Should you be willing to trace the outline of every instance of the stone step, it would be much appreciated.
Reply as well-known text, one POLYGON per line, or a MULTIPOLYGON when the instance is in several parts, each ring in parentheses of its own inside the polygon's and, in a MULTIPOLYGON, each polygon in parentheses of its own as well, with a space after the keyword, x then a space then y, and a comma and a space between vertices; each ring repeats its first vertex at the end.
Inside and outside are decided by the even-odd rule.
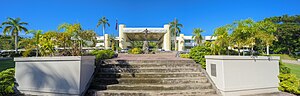
POLYGON ((92 94, 89 96, 217 96, 215 90, 211 89, 204 89, 200 90, 191 90, 169 91, 155 91, 141 90, 137 90, 133 91, 129 90, 111 90, 99 91, 93 92, 97 95, 92 95, 92 94))
POLYGON ((191 77, 189 78, 118 78, 120 79, 114 78, 95 78, 93 81, 92 85, 95 84, 108 84, 106 85, 113 84, 179 84, 196 83, 207 83, 208 81, 209 80, 205 77, 191 77))
POLYGON ((97 64, 97 68, 146 68, 150 67, 155 68, 177 68, 188 67, 197 68, 201 66, 202 65, 191 63, 187 63, 171 64, 162 64, 156 63, 154 64, 97 64))
POLYGON ((99 68, 99 71, 98 72, 114 73, 138 73, 153 72, 163 72, 161 73, 166 72, 200 72, 200 69, 195 67, 195 68, 190 67, 180 68, 156 68, 150 67, 148 68, 99 68))
POLYGON ((204 74, 201 72, 170 72, 166 73, 154 72, 150 72, 146 73, 97 73, 95 77, 98 78, 167 78, 184 77, 204 77, 204 74))
POLYGON ((179 64, 192 63, 196 63, 192 60, 105 60, 104 63, 107 64, 179 64))
POLYGON ((212 87, 213 86, 209 83, 192 83, 188 84, 177 84, 165 85, 161 85, 145 84, 136 84, 124 85, 120 84, 110 85, 90 85, 91 89, 104 90, 185 90, 200 89, 198 90, 205 89, 211 89, 212 87))

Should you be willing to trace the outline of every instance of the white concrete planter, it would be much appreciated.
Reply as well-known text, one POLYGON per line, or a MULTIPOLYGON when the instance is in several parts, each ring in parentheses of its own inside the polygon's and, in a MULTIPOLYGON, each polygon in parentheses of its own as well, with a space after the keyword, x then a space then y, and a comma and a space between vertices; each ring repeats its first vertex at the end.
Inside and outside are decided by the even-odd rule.
POLYGON ((212 80, 216 86, 220 91, 222 95, 227 96, 234 96, 254 94, 274 92, 278 92, 279 80, 277 76, 279 75, 279 63, 280 57, 276 56, 269 57, 265 56, 259 56, 255 57, 247 56, 216 56, 208 55, 210 56, 205 56, 206 60, 206 70, 212 80))
POLYGON ((15 64, 15 77, 18 84, 18 90, 24 94, 39 95, 81 95, 87 89, 87 85, 91 78, 95 68, 95 56, 62 56, 60 57, 28 57, 14 58, 15 64))

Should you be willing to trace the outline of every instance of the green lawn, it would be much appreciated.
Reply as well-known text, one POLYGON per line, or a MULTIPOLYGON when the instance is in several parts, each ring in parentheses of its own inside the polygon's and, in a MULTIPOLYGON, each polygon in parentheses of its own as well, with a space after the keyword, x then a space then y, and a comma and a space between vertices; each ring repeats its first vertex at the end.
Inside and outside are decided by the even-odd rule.
POLYGON ((286 66, 291 69, 291 73, 294 74, 300 79, 300 65, 293 64, 289 64, 285 63, 286 66))
POLYGON ((280 59, 291 60, 295 60, 297 59, 289 56, 290 55, 284 54, 269 54, 272 56, 280 56, 280 59))
POLYGON ((15 67, 15 62, 14 64, 13 60, 1 60, 0 63, 0 72, 6 69, 15 67))

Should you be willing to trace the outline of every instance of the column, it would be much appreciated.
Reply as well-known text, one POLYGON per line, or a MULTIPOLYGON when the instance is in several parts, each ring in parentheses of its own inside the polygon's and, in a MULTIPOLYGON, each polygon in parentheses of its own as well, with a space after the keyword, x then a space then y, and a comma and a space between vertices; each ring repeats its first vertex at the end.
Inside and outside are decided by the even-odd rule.
POLYGON ((105 43, 104 48, 107 49, 109 48, 109 37, 108 36, 110 35, 106 34, 104 36, 105 40, 103 41, 105 42, 104 45, 105 43))
POLYGON ((184 43, 185 43, 184 40, 184 34, 180 34, 180 36, 178 37, 180 37, 178 41, 178 51, 184 51, 184 46, 185 48, 184 43))
POLYGON ((163 42, 163 46, 162 46, 165 51, 171 51, 171 37, 170 30, 169 29, 170 25, 166 24, 164 26, 164 30, 165 28, 167 32, 165 33, 163 38, 164 38, 163 42))
POLYGON ((125 29, 125 25, 124 24, 120 24, 119 27, 119 46, 122 50, 123 49, 127 48, 126 41, 126 34, 124 33, 123 32, 124 27, 125 29))

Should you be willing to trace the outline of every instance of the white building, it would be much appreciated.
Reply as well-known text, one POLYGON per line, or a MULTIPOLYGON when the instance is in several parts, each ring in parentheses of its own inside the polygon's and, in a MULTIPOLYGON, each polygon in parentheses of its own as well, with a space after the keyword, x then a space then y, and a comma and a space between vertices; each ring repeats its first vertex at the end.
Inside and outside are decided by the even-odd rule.
MULTIPOLYGON (((144 41, 144 40, 146 29, 148 33, 147 38, 149 41, 153 41, 162 42, 161 45, 161 49, 163 49, 167 51, 170 51, 171 49, 171 42, 173 42, 173 38, 171 36, 169 28, 169 25, 167 24, 162 27, 127 27, 123 24, 120 24, 119 27, 119 37, 116 37, 115 40, 117 40, 121 49, 130 48, 131 44, 128 42, 133 41, 144 41)), ((181 51, 188 50, 196 45, 192 36, 185 36, 184 34, 180 34, 176 39, 178 44, 178 51, 181 51)), ((96 47, 103 47, 106 49, 110 48, 109 47, 107 37, 108 39, 108 34, 106 34, 103 36, 98 36, 97 38, 98 44, 97 42, 96 47), (104 36, 105 36, 105 39, 107 40, 104 40, 104 36)), ((211 38, 211 36, 205 36, 204 39, 204 41, 212 41, 216 39, 215 37, 211 38)))

